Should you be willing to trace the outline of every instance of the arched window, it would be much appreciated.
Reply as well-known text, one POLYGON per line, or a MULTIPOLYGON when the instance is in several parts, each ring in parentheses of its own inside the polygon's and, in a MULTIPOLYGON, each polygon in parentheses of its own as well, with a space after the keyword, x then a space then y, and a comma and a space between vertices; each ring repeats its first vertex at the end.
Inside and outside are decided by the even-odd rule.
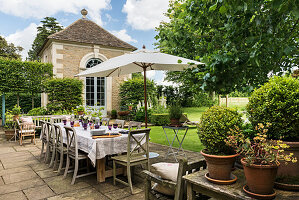
MULTIPOLYGON (((103 77, 86 77, 86 92, 85 96, 86 102, 86 106, 105 106, 105 78, 103 77)), ((86 69, 91 68, 98 64, 99 64, 103 61, 97 58, 92 58, 88 60, 86 64, 86 69)))

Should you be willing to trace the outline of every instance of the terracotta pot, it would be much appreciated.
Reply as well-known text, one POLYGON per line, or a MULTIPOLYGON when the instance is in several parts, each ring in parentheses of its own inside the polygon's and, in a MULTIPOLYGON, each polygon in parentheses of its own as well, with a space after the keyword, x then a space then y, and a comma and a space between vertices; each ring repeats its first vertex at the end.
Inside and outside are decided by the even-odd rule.
POLYGON ((13 121, 16 121, 17 118, 19 121, 19 115, 14 115, 13 117, 13 121))
POLYGON ((78 111, 78 115, 83 115, 84 113, 84 111, 78 111))
POLYGON ((265 195, 273 193, 273 189, 274 183, 277 173, 278 165, 260 165, 252 164, 247 166, 247 164, 244 160, 244 157, 241 161, 241 162, 243 166, 246 179, 247 185, 248 186, 250 191, 254 193, 259 194, 265 195))
POLYGON ((16 132, 12 129, 7 129, 9 130, 5 130, 5 136, 7 141, 13 138, 15 133, 16 132))
POLYGON ((180 119, 170 119, 171 126, 181 126, 180 119))
POLYGON ((119 111, 118 114, 120 116, 125 116, 129 114, 131 112, 129 111, 119 111))
MULTIPOLYGON (((285 162, 281 162, 281 164, 278 169, 277 175, 280 176, 298 176, 299 178, 299 165, 297 161, 297 163, 293 163, 289 162, 286 166, 285 162)), ((297 157, 298 160, 299 158, 299 142, 286 142, 284 141, 282 142, 286 144, 291 147, 284 149, 284 152, 287 154, 293 153, 294 155, 292 156, 297 157)))
POLYGON ((201 153, 204 157, 206 161, 209 173, 210 178, 216 179, 219 180, 230 180, 231 178, 231 173, 233 165, 236 159, 236 158, 239 154, 224 156, 212 155, 205 153, 202 150, 201 153))

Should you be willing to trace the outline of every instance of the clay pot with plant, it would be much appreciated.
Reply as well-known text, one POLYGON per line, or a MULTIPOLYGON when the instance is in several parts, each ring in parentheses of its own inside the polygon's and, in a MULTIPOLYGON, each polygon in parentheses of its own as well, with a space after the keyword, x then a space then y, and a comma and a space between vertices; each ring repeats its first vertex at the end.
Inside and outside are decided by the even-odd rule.
POLYGON ((204 157, 207 163, 209 173, 205 176, 209 179, 217 180, 219 184, 230 184, 234 183, 237 179, 231 174, 232 168, 236 158, 239 154, 235 152, 233 148, 229 146, 225 143, 225 139, 231 134, 230 130, 236 127, 241 127, 242 123, 241 115, 235 110, 231 108, 217 106, 213 106, 204 113, 201 118, 201 122, 198 126, 197 131, 199 138, 205 147, 206 148, 200 152, 204 157))
MULTIPOLYGON (((272 124, 269 128, 269 130, 266 135, 269 139, 278 140, 282 140, 284 144, 291 147, 285 149, 285 153, 293 153, 295 157, 299 157, 299 107, 298 101, 299 91, 299 79, 289 76, 277 77, 272 78, 262 86, 253 92, 247 106, 247 111, 249 115, 249 120, 254 127, 259 123, 264 123, 268 122, 272 124)), ((278 168, 278 181, 285 184, 290 183, 290 188, 293 188, 295 184, 298 190, 299 188, 299 164, 293 165, 285 164, 283 161, 278 168)))
POLYGON ((226 144, 232 147, 239 153, 243 155, 241 162, 243 165, 247 185, 243 187, 244 192, 251 196, 255 198, 259 198, 266 197, 270 199, 275 197, 275 192, 273 189, 274 183, 277 173, 278 168, 280 165, 281 161, 286 162, 293 162, 289 164, 297 162, 297 158, 293 157, 293 153, 287 154, 283 150, 289 147, 281 141, 277 140, 271 140, 267 139, 267 135, 268 129, 272 124, 268 123, 264 126, 261 122, 255 128, 257 132, 256 136, 251 140, 245 137, 242 131, 236 130, 233 135, 228 136, 227 140, 225 140, 226 144))
POLYGON ((77 107, 77 111, 78 115, 83 115, 85 111, 85 107, 82 105, 81 105, 77 107))
POLYGON ((14 131, 16 123, 16 122, 13 118, 12 112, 8 110, 5 114, 5 118, 6 118, 5 124, 3 128, 4 128, 5 136, 7 140, 11 140, 15 135, 15 129, 14 131))
POLYGON ((172 105, 169 108, 169 116, 171 124, 171 126, 181 126, 182 124, 180 123, 180 119, 182 115, 183 111, 181 105, 178 103, 176 103, 172 105))
POLYGON ((20 107, 17 105, 15 105, 11 111, 11 113, 13 116, 13 120, 16 121, 16 119, 19 119, 19 115, 21 112, 21 107, 20 107))

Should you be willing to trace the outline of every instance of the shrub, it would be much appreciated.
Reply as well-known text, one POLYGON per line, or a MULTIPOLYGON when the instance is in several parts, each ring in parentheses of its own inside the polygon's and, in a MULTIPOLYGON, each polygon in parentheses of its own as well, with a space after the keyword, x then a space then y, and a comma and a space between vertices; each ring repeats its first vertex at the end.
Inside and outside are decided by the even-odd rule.
MULTIPOLYGON (((140 107, 136 112, 135 116, 134 121, 145 122, 145 107, 140 107)), ((147 113, 148 119, 151 119, 151 111, 152 113, 151 109, 147 109, 147 113)))
POLYGON ((177 103, 172 105, 171 105, 169 109, 169 118, 172 119, 180 119, 182 115, 183 111, 182 112, 182 107, 177 103))
POLYGON ((111 113, 111 117, 112 119, 116 119, 117 117, 117 111, 116 110, 112 110, 111 113))
POLYGON ((214 106, 210 108, 205 112, 204 112, 201 118, 201 122, 198 126, 198 134, 202 144, 206 147, 207 153, 212 154, 221 155, 225 155, 232 154, 233 150, 229 147, 228 147, 224 141, 229 135, 229 131, 237 126, 238 127, 242 127, 242 121, 241 116, 236 110, 226 107, 214 106))
POLYGON ((15 115, 19 115, 21 112, 21 107, 20 107, 16 105, 15 105, 11 111, 12 114, 15 115))
POLYGON ((157 114, 152 114, 151 117, 150 122, 154 124, 154 125, 163 126, 161 125, 166 125, 170 124, 170 120, 169 115, 168 113, 159 113, 157 114))
POLYGON ((59 78, 55 78, 57 79, 52 79, 47 81, 46 86, 46 91, 48 94, 49 103, 47 106, 48 110, 52 113, 63 110, 70 111, 70 110, 78 105, 82 104, 82 94, 83 84, 81 80, 76 79, 66 78, 61 79, 59 78))
POLYGON ((47 110, 43 107, 37 107, 39 108, 35 108, 29 111, 27 115, 31 116, 35 116, 46 115, 47 114, 47 110))
POLYGON ((259 122, 264 124, 268 123, 273 124, 269 127, 269 131, 267 133, 269 139, 275 139, 292 140, 294 139, 299 140, 299 80, 288 76, 280 77, 277 76, 270 79, 269 81, 259 88, 255 90, 249 100, 247 107, 247 111, 249 115, 249 119, 253 126, 257 126, 259 122))

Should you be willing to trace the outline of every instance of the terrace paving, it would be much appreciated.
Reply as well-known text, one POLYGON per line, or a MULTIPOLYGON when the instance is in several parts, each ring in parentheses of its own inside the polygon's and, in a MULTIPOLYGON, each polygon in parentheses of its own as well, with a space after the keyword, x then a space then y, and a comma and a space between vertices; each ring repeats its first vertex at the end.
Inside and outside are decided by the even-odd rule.
MULTIPOLYGON (((94 200, 115 200, 119 199, 126 200, 135 200, 144 199, 144 193, 143 189, 144 185, 144 180, 141 173, 142 167, 135 167, 134 186, 135 195, 131 195, 129 188, 119 183, 117 183, 115 187, 112 182, 112 178, 107 178, 105 183, 97 183, 95 174, 87 177, 77 179, 75 184, 71 185, 72 174, 69 174, 64 180, 62 175, 58 175, 53 169, 48 167, 48 165, 40 161, 41 142, 36 138, 36 145, 31 144, 29 139, 24 142, 23 146, 19 146, 18 142, 8 142, 4 137, 4 132, 0 128, 0 199, 3 200, 37 200, 41 199, 56 200, 84 199, 94 200)), ((165 159, 165 153, 169 150, 167 146, 151 143, 150 144, 150 151, 153 152, 160 153, 159 157, 151 159, 151 164, 158 162, 175 162, 174 158, 171 156, 165 159)), ((195 160, 203 157, 198 152, 186 151, 189 160, 195 160)), ((160 137, 164 137, 163 132, 160 137)))

